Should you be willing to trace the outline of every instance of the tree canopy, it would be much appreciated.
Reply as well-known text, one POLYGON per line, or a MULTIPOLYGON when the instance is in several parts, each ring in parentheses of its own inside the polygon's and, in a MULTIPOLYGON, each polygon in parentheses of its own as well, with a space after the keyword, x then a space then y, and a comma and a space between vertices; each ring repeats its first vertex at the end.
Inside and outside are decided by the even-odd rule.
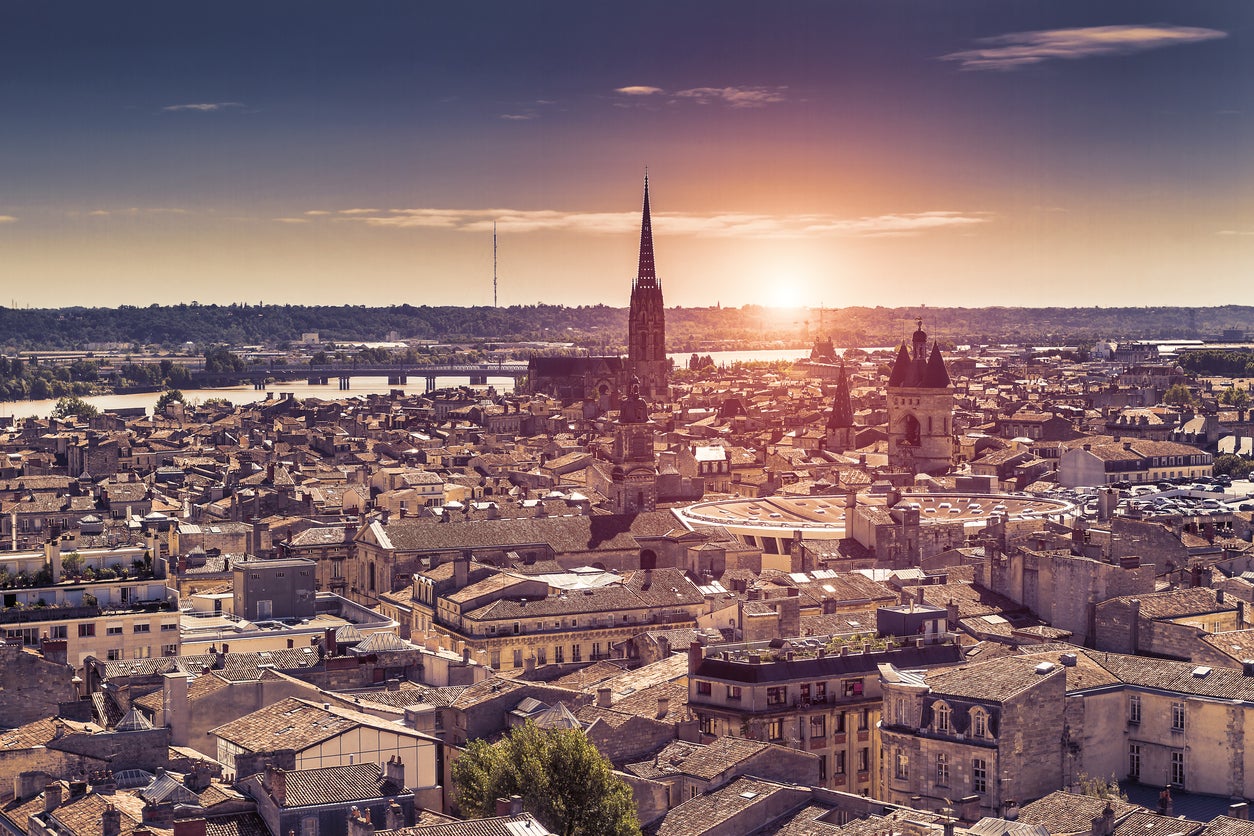
POLYGON ((56 418, 62 418, 72 415, 76 416, 80 419, 89 419, 98 415, 99 411, 96 407, 76 396, 63 396, 57 400, 51 415, 56 418))
POLYGON ((473 740, 452 766, 458 803, 464 816, 493 816, 497 797, 522 796, 524 808, 557 834, 569 836, 638 836, 640 830, 629 786, 613 774, 612 767, 579 729, 546 730, 530 722, 514 729, 501 741, 492 745, 483 740, 473 740))

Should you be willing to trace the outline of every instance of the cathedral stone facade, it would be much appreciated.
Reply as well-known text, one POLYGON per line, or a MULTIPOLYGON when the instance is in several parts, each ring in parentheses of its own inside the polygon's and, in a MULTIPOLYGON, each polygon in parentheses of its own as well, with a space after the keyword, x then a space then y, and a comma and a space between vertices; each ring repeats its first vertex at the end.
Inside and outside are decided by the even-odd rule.
POLYGON ((648 178, 645 178, 638 270, 632 284, 628 328, 628 357, 575 357, 533 356, 529 364, 530 391, 549 394, 566 402, 581 400, 596 400, 603 410, 613 408, 634 380, 638 380, 641 397, 654 402, 667 400, 669 395, 669 362, 666 355, 664 300, 654 261, 648 178))

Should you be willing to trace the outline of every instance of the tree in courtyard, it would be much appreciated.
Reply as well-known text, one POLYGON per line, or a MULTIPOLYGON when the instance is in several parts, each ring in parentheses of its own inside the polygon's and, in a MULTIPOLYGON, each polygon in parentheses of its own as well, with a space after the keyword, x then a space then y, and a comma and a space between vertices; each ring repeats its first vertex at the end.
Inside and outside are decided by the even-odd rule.
POLYGON ((1181 383, 1177 383, 1168 388, 1164 394, 1162 399, 1164 404, 1173 405, 1190 405, 1194 402, 1192 394, 1186 385, 1181 383))
POLYGON ((458 802, 463 815, 481 817, 494 816, 496 799, 517 794, 523 798, 523 807, 556 833, 569 836, 638 836, 640 830, 629 786, 613 774, 612 767, 579 729, 546 730, 530 722, 514 729, 496 745, 474 739, 452 766, 458 802))
POLYGON ((98 409, 77 396, 63 396, 57 402, 52 412, 53 418, 64 418, 71 415, 76 416, 80 419, 89 419, 100 414, 98 409))

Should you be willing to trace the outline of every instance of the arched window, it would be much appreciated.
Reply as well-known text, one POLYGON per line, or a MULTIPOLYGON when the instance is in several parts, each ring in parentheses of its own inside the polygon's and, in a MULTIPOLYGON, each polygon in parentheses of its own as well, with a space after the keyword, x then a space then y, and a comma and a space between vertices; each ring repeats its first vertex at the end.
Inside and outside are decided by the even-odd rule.
POLYGON ((950 732, 952 728, 952 709, 945 702, 939 702, 935 705, 934 712, 934 725, 937 732, 950 732))
POLYGON ((971 733, 973 737, 980 738, 984 738, 988 736, 988 719, 987 714, 982 708, 974 708, 971 712, 971 733))

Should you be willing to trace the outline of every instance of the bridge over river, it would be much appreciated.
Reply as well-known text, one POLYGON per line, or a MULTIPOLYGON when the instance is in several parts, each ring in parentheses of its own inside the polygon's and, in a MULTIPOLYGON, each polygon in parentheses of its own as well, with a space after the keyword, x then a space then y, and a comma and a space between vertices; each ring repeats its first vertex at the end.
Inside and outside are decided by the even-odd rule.
POLYGON ((222 372, 209 372, 202 369, 191 370, 192 382, 198 387, 219 387, 251 382, 256 389, 263 389, 272 381, 304 379, 312 385, 337 383, 340 390, 348 390, 352 377, 385 377, 390 385, 402 386, 407 384, 410 377, 425 380, 427 392, 436 389, 436 380, 441 377, 466 378, 471 385, 485 385, 489 377, 511 377, 516 384, 529 373, 527 363, 482 363, 478 364, 404 365, 329 364, 313 366, 307 365, 249 365, 238 371, 222 372))

